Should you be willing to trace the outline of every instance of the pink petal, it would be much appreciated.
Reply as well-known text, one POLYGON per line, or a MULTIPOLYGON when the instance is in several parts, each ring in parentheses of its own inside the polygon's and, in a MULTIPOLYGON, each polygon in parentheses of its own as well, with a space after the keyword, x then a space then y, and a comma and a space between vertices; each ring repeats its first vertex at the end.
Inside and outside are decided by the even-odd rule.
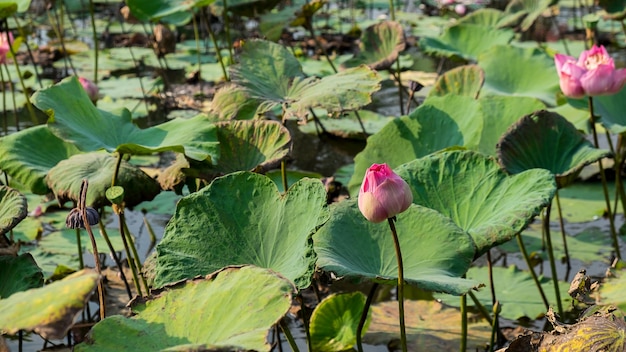
POLYGON ((614 72, 613 77, 613 85, 611 89, 613 91, 617 93, 618 92, 623 88, 626 83, 626 69, 619 69, 614 72))
POLYGON ((585 74, 586 70, 580 67, 573 62, 565 62, 559 72, 559 81, 561 89, 565 95, 565 96, 573 98, 581 98, 585 96, 585 91, 581 83, 581 77, 585 74))
POLYGON ((371 222, 377 223, 385 220, 389 217, 386 212, 372 193, 368 192, 360 193, 358 199, 358 205, 359 209, 366 219, 371 222))
POLYGON ((614 78, 615 70, 609 65, 599 65, 596 69, 587 71, 580 79, 581 84, 586 94, 592 96, 615 94, 618 90, 614 90, 614 78))
POLYGON ((566 62, 571 62, 575 63, 576 59, 573 57, 561 54, 556 54, 554 58, 557 70, 558 71, 560 72, 563 66, 566 62))

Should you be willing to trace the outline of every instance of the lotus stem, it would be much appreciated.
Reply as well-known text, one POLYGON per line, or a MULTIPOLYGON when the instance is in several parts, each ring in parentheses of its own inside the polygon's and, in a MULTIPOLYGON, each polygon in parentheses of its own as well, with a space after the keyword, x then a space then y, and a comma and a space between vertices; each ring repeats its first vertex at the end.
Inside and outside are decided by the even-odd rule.
MULTIPOLYGON (((12 45, 9 45, 9 49, 13 58, 13 62, 20 82, 25 99, 27 109, 31 118, 32 123, 35 125, 39 125, 36 115, 35 111, 31 102, 30 97, 28 93, 27 94, 28 90, 24 82, 23 76, 21 72, 20 66, 17 61, 15 55, 16 53, 12 45)), ((4 22, 6 27, 6 20, 5 22, 4 22)), ((8 67, 7 70, 8 73, 8 67)))
MULTIPOLYGON (((87 215, 86 206, 86 198, 88 186, 88 182, 87 179, 83 179, 81 189, 79 207, 85 228, 89 236, 91 242, 95 263, 96 271, 100 276, 102 275, 101 268, 100 259, 95 238, 91 229, 87 215)), ((100 308, 100 320, 103 321, 106 315, 106 311, 104 297, 104 289, 103 284, 101 278, 98 281, 98 292, 100 308)))
POLYGON ((477 298, 472 291, 468 291, 467 295, 471 298, 474 304, 481 314, 487 321, 490 325, 493 325, 493 320, 490 315, 490 314, 484 306, 477 298))
MULTIPOLYGON (((598 160, 599 171, 602 183, 605 200, 607 208, 606 210, 609 220, 611 235, 613 244, 617 259, 621 261, 621 254, 615 226, 614 219, 612 214, 611 203, 607 185, 606 176, 604 172, 604 168, 602 164, 602 160, 598 160)), ((598 149, 598 139, 597 132, 595 126, 595 118, 594 113, 593 98, 589 95, 588 102, 589 100, 590 118, 590 122, 594 140, 594 144, 598 149)))
MULTIPOLYGON (((615 154, 615 166, 616 182, 616 192, 618 192, 622 205, 622 210, 623 214, 626 214, 626 193, 622 182, 622 178, 621 171, 623 168, 625 160, 623 150, 624 149, 623 142, 623 134, 619 134, 618 139, 617 146, 615 154)), ((614 214, 617 212, 615 210, 614 214)))
MULTIPOLYGON (((23 28, 20 23, 18 17, 14 15, 13 18, 17 26, 18 31, 21 37, 26 38, 27 38, 27 36, 24 31, 23 28)), ((29 43, 28 40, 24 40, 24 42, 26 46, 27 52, 32 63, 36 62, 35 61, 34 56, 33 54, 29 43)), ((37 65, 33 65, 32 67, 38 82, 40 88, 43 88, 42 80, 38 70, 37 65)))
POLYGON ((533 279, 538 289, 546 310, 547 311, 550 307, 550 306, 544 291, 534 270, 534 268, 531 262, 528 254, 522 239, 522 235, 519 233, 516 237, 517 239, 518 245, 527 265, 533 279))
POLYGON ((499 301, 495 301, 494 306, 493 304, 494 324, 493 323, 492 326, 491 334, 490 339, 489 351, 495 351, 496 339, 497 334, 499 330, 498 325, 499 317, 499 313, 501 309, 499 301))
POLYGON ((231 60, 233 59, 233 55, 232 44, 230 33, 229 19, 228 12, 228 4, 227 0, 223 0, 224 11, 223 13, 224 25, 226 37, 227 44, 229 55, 231 60))
POLYGON ((487 251, 487 257, 488 273, 489 279, 490 289, 492 300, 492 305, 495 305, 496 299, 495 287, 493 277, 493 267, 491 255, 490 251, 487 251))
POLYGON ((557 307, 559 315, 563 318, 563 308, 561 300, 555 261, 553 248, 551 240, 550 228, 550 222, 551 204, 548 204, 543 218, 543 228, 545 235, 547 248, 548 252, 553 284, 554 284, 555 296, 557 303, 557 307))
POLYGON ((307 18, 306 28, 309 32, 315 44, 325 57, 330 66, 334 73, 338 73, 338 71, 328 54, 326 50, 321 44, 317 38, 314 32, 310 19, 307 18))
POLYGON ((281 177, 283 189, 283 194, 286 194, 288 190, 288 182, 286 166, 286 162, 287 161, 283 160, 281 162, 281 177))
POLYGON ((154 231, 152 227, 147 218, 145 210, 142 210, 143 220, 145 226, 148 233, 150 237, 150 245, 147 251, 147 255, 153 249, 155 244, 156 244, 157 239, 154 231))
POLYGON ((77 249, 78 253, 79 265, 79 269, 83 269, 84 267, 84 263, 82 251, 81 236, 79 227, 75 229, 76 233, 77 249))
POLYGON ((192 17, 192 22, 195 40, 196 42, 197 57, 198 69, 198 78, 200 82, 201 80, 201 67, 202 65, 201 58, 200 39, 199 30, 196 17, 195 14, 192 17))
POLYGON ((135 240, 132 234, 129 230, 124 215, 123 219, 123 224, 126 234, 128 234, 129 242, 130 247, 133 254, 133 256, 138 273, 146 290, 146 294, 149 294, 149 288, 145 277, 142 272, 143 270, 142 264, 135 245, 135 240))
POLYGON ((395 9, 394 0, 389 0, 390 13, 390 17, 391 21, 395 21, 395 9))
POLYGON ((100 233, 105 240, 109 249, 110 253, 114 260, 118 268, 119 268, 120 276, 125 286, 129 299, 129 300, 133 298, 131 289, 127 279, 124 272, 121 262, 114 249, 103 224, 101 220, 98 224, 99 226, 100 233))
POLYGON ((373 283, 372 287, 371 287, 366 300, 361 317, 360 318, 356 333, 356 337, 357 351, 359 352, 363 352, 362 341, 362 332, 368 317, 369 309, 374 298, 377 289, 379 285, 378 283, 373 283))
POLYGON ((298 296, 300 302, 304 328, 306 336, 306 340, 308 349, 308 351, 313 351, 311 338, 310 334, 309 323, 309 316, 307 310, 307 308, 305 304, 304 299, 300 292, 299 297, 298 296))
MULTIPOLYGON (((8 120, 6 104, 6 84, 3 72, 2 73, 2 69, 0 66, 0 81, 2 84, 2 99, 3 109, 2 113, 3 119, 3 128, 4 134, 5 136, 9 134, 8 131, 8 120)), ((7 185, 8 187, 8 182, 7 185)))
POLYGON ((463 294, 460 298, 460 302, 461 324, 461 329, 460 352, 465 352, 467 349, 467 344, 468 324, 467 301, 467 295, 463 294))
POLYGON ((111 186, 112 187, 116 185, 117 180, 119 173, 119 169, 120 169, 123 156, 123 153, 118 152, 117 154, 117 158, 115 167, 114 172, 112 177, 111 186))
POLYGON ((220 49, 218 44, 214 33, 211 27, 208 16, 206 14, 206 10, 203 8, 201 11, 204 20, 211 40, 212 41, 216 51, 216 57, 219 63, 226 81, 230 81, 226 68, 221 55, 220 49))
POLYGON ((65 67, 66 74, 70 75, 70 67, 72 71, 72 74, 76 75, 77 73, 71 61, 70 55, 68 53, 65 45, 64 34, 61 30, 62 25, 57 11, 55 7, 52 11, 54 15, 54 21, 49 9, 46 9, 47 14, 49 22, 55 24, 52 27, 59 40, 59 42, 63 51, 63 59, 65 67))
MULTIPOLYGON (((281 329, 283 332, 293 352, 299 352, 299 349, 291 333, 289 328, 285 322, 284 319, 281 319, 280 324, 281 329)), ((280 340, 279 343, 280 345, 280 340)))
POLYGON ((119 229, 122 240, 125 250, 128 265, 131 270, 135 287, 139 296, 143 296, 143 294, 140 285, 136 267, 132 255, 131 257, 131 252, 129 248, 128 241, 126 237, 125 228, 124 223, 125 225, 123 209, 119 209, 115 204, 113 207, 119 219, 119 229))
POLYGON ((399 318, 401 341, 401 347, 403 352, 407 352, 406 330, 405 326, 404 305, 404 283, 403 264, 402 257, 399 240, 397 234, 396 228, 394 222, 396 217, 388 218, 388 220, 393 238, 398 268, 398 282, 397 295, 399 311, 399 318))
MULTIPOLYGON (((396 74, 394 75, 398 83, 398 94, 399 100, 400 114, 403 115, 405 114, 403 99, 403 88, 401 78, 401 69, 400 64, 399 57, 395 60, 396 66, 396 74)), ((390 0, 391 3, 394 0, 390 0)), ((408 108, 406 111, 408 112, 408 108)))
POLYGON ((93 0, 89 0, 89 8, 92 30, 93 35, 94 53, 94 72, 93 81, 97 86, 98 80, 98 60, 99 50, 98 37, 96 27, 94 11, 94 5, 93 0))
POLYGON ((567 281, 568 280, 569 272, 571 269, 571 262, 568 249, 567 242, 567 237, 563 217, 562 210, 560 202, 560 198, 558 188, 555 194, 555 196, 558 214, 559 216, 559 222, 561 230, 565 256, 566 260, 567 270, 567 274, 564 279, 567 281))
MULTIPOLYGON (((7 64, 6 63, 2 66, 5 68, 7 75, 7 79, 9 83, 10 88, 11 88, 13 108, 13 114, 15 125, 16 131, 20 131, 19 118, 17 114, 17 107, 15 90, 7 64)), ((1 73, 2 72, 0 68, 0 75, 1 73)), ((6 106, 5 104, 5 108, 6 110, 6 106)))

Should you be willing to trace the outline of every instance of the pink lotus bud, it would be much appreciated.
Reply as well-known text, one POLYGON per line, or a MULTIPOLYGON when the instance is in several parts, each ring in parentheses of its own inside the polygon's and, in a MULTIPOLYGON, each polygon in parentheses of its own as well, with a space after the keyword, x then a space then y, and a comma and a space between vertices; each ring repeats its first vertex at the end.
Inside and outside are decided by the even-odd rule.
POLYGON ((454 9, 456 13, 460 16, 462 16, 466 14, 467 9, 465 5, 461 4, 457 4, 454 9))
POLYGON ((0 33, 0 63, 5 63, 7 54, 10 52, 10 46, 13 42, 13 36, 11 32, 4 32, 0 33))
POLYGON ((97 86, 91 81, 83 77, 79 77, 79 81, 84 89, 91 100, 91 101, 95 103, 98 100, 99 96, 99 90, 97 86))
POLYGON ((360 189, 358 200, 358 205, 361 212, 367 220, 376 223, 381 222, 398 214, 406 210, 411 204, 413 200, 412 192, 408 184, 396 174, 391 169, 387 164, 373 164, 366 172, 363 182, 360 189))
POLYGON ((583 51, 578 60, 570 56, 559 54, 555 54, 555 62, 560 81, 560 85, 561 89, 566 96, 573 98, 581 98, 585 96, 612 95, 620 91, 626 83, 626 69, 622 69, 616 70, 613 59, 608 54, 606 50, 603 46, 598 47, 594 45, 590 50, 583 51))

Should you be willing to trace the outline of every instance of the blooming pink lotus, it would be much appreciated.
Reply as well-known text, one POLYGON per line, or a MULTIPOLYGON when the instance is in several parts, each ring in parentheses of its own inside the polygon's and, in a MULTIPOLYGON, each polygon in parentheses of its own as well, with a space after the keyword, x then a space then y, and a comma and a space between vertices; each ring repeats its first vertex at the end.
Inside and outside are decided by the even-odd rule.
POLYGON ((594 45, 590 50, 583 51, 578 60, 570 56, 559 54, 555 54, 555 62, 560 79, 560 88, 567 97, 576 98, 581 98, 585 96, 612 95, 620 91, 626 82, 626 69, 620 69, 616 70, 613 59, 609 56, 606 50, 603 46, 598 47, 594 45))
POLYGON ((5 63, 7 54, 10 52, 10 46, 13 42, 13 36, 11 32, 4 32, 0 33, 0 63, 5 63))
POLYGON ((83 77, 79 77, 79 81, 82 86, 87 93, 92 102, 96 102, 98 100, 99 96, 99 90, 97 86, 93 82, 88 79, 83 77))
POLYGON ((366 172, 359 194, 358 201, 358 205, 361 212, 367 220, 377 223, 393 217, 398 214, 406 210, 411 204, 413 200, 413 196, 410 187, 405 181, 392 171, 390 167, 386 164, 373 164, 366 172))

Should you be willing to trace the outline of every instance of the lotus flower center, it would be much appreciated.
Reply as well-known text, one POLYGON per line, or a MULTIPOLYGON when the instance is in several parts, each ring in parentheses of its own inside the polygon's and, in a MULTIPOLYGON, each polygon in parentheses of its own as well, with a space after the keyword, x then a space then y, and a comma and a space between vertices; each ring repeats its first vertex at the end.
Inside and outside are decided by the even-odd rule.
POLYGON ((601 53, 597 53, 589 56, 585 59, 584 65, 586 69, 591 70, 595 69, 600 65, 606 64, 610 64, 610 57, 601 53))

